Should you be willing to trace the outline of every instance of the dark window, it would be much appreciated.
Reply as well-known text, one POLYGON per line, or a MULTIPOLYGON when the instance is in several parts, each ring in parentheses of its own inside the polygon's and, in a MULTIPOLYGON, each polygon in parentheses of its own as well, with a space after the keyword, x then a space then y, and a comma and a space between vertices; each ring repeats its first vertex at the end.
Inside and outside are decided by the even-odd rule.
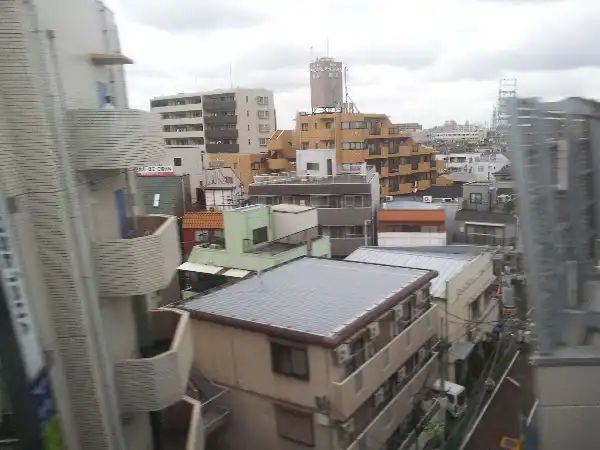
POLYGON ((301 124, 301 130, 304 131, 308 131, 308 123, 305 122, 301 124))
POLYGON ((262 227, 252 230, 252 235, 253 243, 257 244, 268 241, 268 229, 265 225, 265 227, 262 227))
POLYGON ((470 203, 479 204, 481 204, 483 201, 482 194, 480 193, 471 193, 470 196, 470 203))
POLYGON ((280 343, 272 342, 271 344, 272 372, 305 380, 309 379, 308 357, 306 348, 302 346, 285 345, 280 343))
POLYGON ((275 404, 275 412, 277 432, 279 436, 285 439, 308 446, 314 447, 314 427, 312 414, 287 408, 275 404))
POLYGON ((182 158, 177 157, 175 158, 174 159, 174 166, 178 167, 182 166, 182 158))
POLYGON ((306 170, 319 170, 319 163, 309 162, 307 163, 306 164, 306 170))

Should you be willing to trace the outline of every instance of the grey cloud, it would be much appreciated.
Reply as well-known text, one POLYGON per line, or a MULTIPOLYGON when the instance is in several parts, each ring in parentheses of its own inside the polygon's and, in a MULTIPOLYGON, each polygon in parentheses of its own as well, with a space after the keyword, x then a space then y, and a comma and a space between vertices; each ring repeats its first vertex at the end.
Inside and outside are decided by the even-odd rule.
POLYGON ((154 0, 149 4, 149 0, 123 0, 123 8, 130 18, 139 23, 175 33, 179 32, 202 31, 212 31, 226 29, 243 29, 262 24, 267 20, 267 16, 257 9, 255 3, 237 2, 233 0, 154 0))

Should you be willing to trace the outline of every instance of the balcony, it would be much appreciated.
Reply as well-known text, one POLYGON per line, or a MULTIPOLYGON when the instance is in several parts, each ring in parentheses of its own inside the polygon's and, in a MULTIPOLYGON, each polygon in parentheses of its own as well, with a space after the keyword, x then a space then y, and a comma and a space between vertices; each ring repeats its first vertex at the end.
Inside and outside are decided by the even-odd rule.
POLYGON ((291 167, 289 162, 290 161, 285 158, 279 158, 275 159, 271 158, 272 159, 268 159, 268 168, 271 170, 283 170, 288 168, 291 167))
POLYGON ((204 98, 203 105, 204 111, 236 111, 236 100, 224 100, 210 99, 204 98))
POLYGON ((121 297, 146 294, 166 288, 172 280, 181 262, 181 258, 176 217, 163 215, 137 216, 131 232, 126 238, 117 239, 94 244, 93 249, 100 294, 103 297, 121 297))
POLYGON ((401 175, 407 175, 412 173, 412 168, 410 164, 406 164, 404 165, 400 165, 399 168, 398 173, 401 175))
POLYGON ((76 169, 81 171, 103 169, 123 169, 156 164, 164 161, 166 150, 161 132, 160 120, 156 114, 143 111, 128 109, 99 110, 91 109, 87 110, 67 110, 67 124, 69 132, 68 140, 70 151, 73 156, 76 169))
POLYGON ((409 194, 413 193, 413 186, 409 183, 403 183, 398 186, 398 190, 397 192, 402 195, 403 194, 409 194))
POLYGON ((207 437, 228 423, 231 417, 231 398, 229 389, 214 383, 206 378, 201 371, 194 367, 192 367, 186 395, 201 402, 201 411, 203 427, 203 435, 207 437))
POLYGON ((192 365, 193 353, 193 346, 189 314, 183 311, 168 309, 151 310, 151 320, 154 345, 148 357, 122 360, 115 364, 115 374, 119 400, 122 412, 137 412, 160 411, 180 401, 185 393, 192 365))
POLYGON ((207 125, 233 124, 237 124, 237 115, 217 115, 215 116, 205 115, 204 119, 204 123, 207 125))
POLYGON ((206 139, 237 139, 239 134, 238 129, 206 129, 205 134, 206 139))
POLYGON ((170 450, 204 450, 205 439, 204 432, 204 426, 201 411, 201 402, 189 397, 184 396, 181 400, 165 409, 161 414, 161 447, 170 450))
POLYGON ((418 165, 418 171, 429 171, 431 168, 431 166, 429 162, 419 162, 418 165))
POLYGON ((427 179, 423 180, 419 180, 417 183, 417 189, 420 190, 424 190, 430 187, 431 185, 431 181, 427 179))
POLYGON ((89 55, 92 63, 97 66, 103 66, 126 65, 133 64, 133 60, 130 58, 120 53, 93 53, 89 55))
POLYGON ((244 253, 249 253, 266 256, 275 256, 289 251, 299 247, 307 246, 309 241, 313 242, 319 239, 323 239, 323 237, 318 235, 318 227, 316 226, 311 228, 299 231, 295 233, 270 241, 260 243, 256 243, 251 239, 243 239, 243 249, 244 253))
POLYGON ((206 149, 207 153, 239 153, 239 144, 206 144, 206 149))
POLYGON ((334 382, 332 388, 332 405, 334 410, 345 417, 351 416, 361 404, 368 400, 381 385, 406 363, 408 359, 432 337, 436 334, 437 318, 437 306, 433 305, 429 309, 389 342, 386 346, 363 364, 360 368, 340 382, 334 382))
POLYGON ((411 413, 414 406, 413 397, 421 391, 426 384, 432 384, 437 378, 438 359, 436 353, 432 353, 424 364, 420 366, 414 375, 408 382, 389 402, 369 424, 365 429, 346 450, 359 450, 365 448, 363 444, 374 443, 384 443, 388 440, 395 430, 406 418, 411 413))

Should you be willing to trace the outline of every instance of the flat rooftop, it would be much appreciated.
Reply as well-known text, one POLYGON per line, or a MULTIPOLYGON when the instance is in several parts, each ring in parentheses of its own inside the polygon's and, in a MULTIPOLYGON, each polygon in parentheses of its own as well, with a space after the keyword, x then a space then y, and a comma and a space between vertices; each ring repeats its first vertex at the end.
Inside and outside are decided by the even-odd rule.
POLYGON ((425 285, 437 275, 436 271, 306 257, 295 260, 220 289, 193 297, 180 306, 196 318, 229 326, 314 344, 334 347, 341 343, 408 296, 416 289, 425 285))
POLYGON ((414 200, 396 200, 389 202, 383 202, 381 210, 408 210, 406 211, 414 210, 443 210, 445 209, 442 203, 438 202, 434 203, 427 203, 422 201, 414 200))

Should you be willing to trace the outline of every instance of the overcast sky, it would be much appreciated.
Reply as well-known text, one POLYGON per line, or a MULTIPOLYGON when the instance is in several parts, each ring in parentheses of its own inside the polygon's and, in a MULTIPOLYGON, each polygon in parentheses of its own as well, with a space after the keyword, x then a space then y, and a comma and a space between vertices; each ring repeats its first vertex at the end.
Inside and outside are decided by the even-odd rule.
POLYGON ((600 0, 309 0, 105 0, 116 13, 124 53, 136 62, 127 69, 131 107, 147 109, 150 97, 234 86, 274 89, 279 129, 292 127, 296 111, 304 111, 310 108, 308 66, 311 56, 325 56, 329 40, 329 55, 348 64, 350 95, 361 112, 386 113, 396 122, 419 122, 429 127, 450 120, 480 122, 490 121, 500 77, 516 77, 518 94, 553 99, 565 96, 600 97, 600 0))

